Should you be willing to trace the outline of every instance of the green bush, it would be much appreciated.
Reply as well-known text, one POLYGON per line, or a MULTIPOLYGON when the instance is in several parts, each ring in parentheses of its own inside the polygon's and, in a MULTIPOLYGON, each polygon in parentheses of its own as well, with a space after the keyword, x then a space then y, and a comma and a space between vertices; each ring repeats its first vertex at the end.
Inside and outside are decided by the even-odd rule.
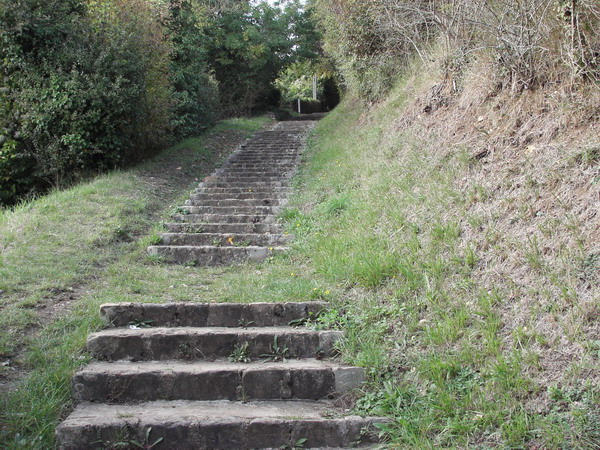
MULTIPOLYGON (((129 16, 119 16, 119 9, 112 6, 87 10, 80 0, 61 1, 24 0, 15 2, 2 0, 0 34, 2 38, 2 71, 9 87, 8 101, 3 109, 16 120, 9 124, 5 124, 6 142, 10 142, 11 148, 3 147, 3 163, 5 177, 14 178, 25 161, 33 161, 35 165, 34 173, 18 182, 3 179, 2 192, 18 194, 17 184, 24 182, 60 186, 89 172, 115 167, 132 159, 141 145, 147 143, 144 136, 147 119, 147 81, 149 70, 149 60, 135 37, 139 34, 139 24, 129 16)), ((149 146, 149 151, 158 146, 156 142, 149 146)))

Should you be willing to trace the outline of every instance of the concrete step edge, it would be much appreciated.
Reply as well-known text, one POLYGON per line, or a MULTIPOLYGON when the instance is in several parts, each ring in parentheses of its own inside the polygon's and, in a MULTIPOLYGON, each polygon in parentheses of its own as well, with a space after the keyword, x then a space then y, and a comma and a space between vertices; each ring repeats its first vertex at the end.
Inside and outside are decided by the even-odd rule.
POLYGON ((135 401, 168 400, 235 400, 242 401, 300 399, 316 400, 339 397, 360 386, 365 380, 365 369, 312 359, 308 360, 291 360, 275 363, 267 363, 257 360, 241 363, 225 361, 206 362, 194 364, 179 361, 115 362, 94 362, 76 373, 72 383, 74 398, 77 402, 88 401, 97 401, 119 403, 135 401))
POLYGON ((377 442, 377 433, 372 424, 385 421, 380 418, 364 418, 356 416, 343 416, 344 411, 336 408, 333 403, 322 401, 287 401, 255 402, 248 403, 224 401, 196 402, 192 401, 157 401, 131 405, 112 405, 89 403, 79 404, 73 413, 57 428, 58 447, 62 450, 93 448, 99 441, 109 445, 117 441, 160 442, 156 448, 187 450, 203 448, 225 448, 238 449, 261 448, 292 448, 300 439, 306 439, 304 448, 344 448, 371 444, 377 442))
POLYGON ((106 361, 129 360, 134 361, 163 360, 210 360, 229 357, 237 347, 249 343, 247 354, 250 358, 260 358, 268 354, 274 354, 275 342, 280 349, 286 348, 285 356, 289 359, 323 357, 335 356, 335 342, 341 338, 341 331, 315 331, 282 326, 276 327, 242 328, 206 327, 178 327, 168 328, 164 327, 132 329, 128 328, 112 328, 90 334, 87 340, 87 349, 98 360, 106 361))
POLYGON ((151 325, 160 327, 185 326, 201 327, 206 326, 231 327, 238 328, 242 325, 251 325, 255 327, 278 326, 288 326, 294 321, 316 317, 320 312, 327 307, 327 303, 316 301, 304 302, 268 303, 264 302, 250 303, 192 303, 188 302, 170 303, 112 303, 101 305, 100 314, 106 322, 116 327, 125 327, 135 322, 142 323, 148 321, 151 325))

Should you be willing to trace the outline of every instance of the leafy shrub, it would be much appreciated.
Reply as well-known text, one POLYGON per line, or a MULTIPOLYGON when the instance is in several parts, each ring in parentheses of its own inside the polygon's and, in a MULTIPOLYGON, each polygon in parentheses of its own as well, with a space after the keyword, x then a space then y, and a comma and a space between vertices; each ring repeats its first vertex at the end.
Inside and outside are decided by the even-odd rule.
POLYGON ((158 10, 149 3, 138 0, 93 1, 86 3, 79 0, 20 0, 16 1, 0 0, 0 28, 2 67, 6 92, 3 113, 2 186, 2 201, 6 203, 13 197, 38 185, 59 186, 92 171, 103 170, 145 157, 167 141, 171 107, 167 78, 164 72, 169 56, 158 21, 158 10))

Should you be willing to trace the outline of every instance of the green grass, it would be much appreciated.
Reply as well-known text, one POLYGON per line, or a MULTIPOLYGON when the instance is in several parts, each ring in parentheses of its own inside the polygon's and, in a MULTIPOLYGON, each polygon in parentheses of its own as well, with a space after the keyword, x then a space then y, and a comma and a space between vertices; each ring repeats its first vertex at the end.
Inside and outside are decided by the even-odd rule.
MULTIPOLYGON (((341 328, 347 333, 340 349, 348 362, 366 367, 372 382, 356 406, 360 412, 387 415, 392 421, 385 429, 388 439, 397 446, 423 448, 487 446, 518 448, 533 445, 587 448, 600 445, 598 400, 600 392, 591 382, 574 390, 586 401, 550 399, 540 412, 531 407, 535 399, 545 398, 548 387, 530 375, 541 369, 535 347, 539 335, 524 327, 516 327, 508 339, 504 330, 511 326, 501 312, 507 305, 507 286, 498 286, 497 292, 483 290, 473 270, 478 264, 477 246, 461 239, 464 220, 473 200, 459 192, 456 181, 469 175, 470 160, 460 149, 450 153, 427 150, 435 144, 416 139, 407 132, 379 128, 380 124, 392 123, 394 110, 382 104, 366 117, 348 101, 320 124, 299 184, 303 187, 284 216, 292 229, 300 230, 296 247, 305 258, 313 279, 335 287, 331 301, 344 317, 341 328)), ((548 264, 535 237, 524 250, 524 262, 533 272, 546 272, 548 264)), ((563 377, 564 386, 577 386, 576 378, 563 377)), ((487 200, 480 187, 477 191, 478 201, 487 200)), ((585 344, 589 338, 583 335, 576 339, 585 344)))
MULTIPOLYGON (((320 123, 309 145, 301 171, 295 182, 296 192, 281 217, 289 233, 296 235, 292 251, 259 265, 210 269, 165 265, 146 257, 145 246, 155 241, 159 229, 151 224, 162 221, 185 197, 185 192, 173 193, 168 205, 160 201, 160 188, 150 195, 126 174, 111 174, 99 210, 90 205, 78 206, 79 194, 57 203, 57 211, 74 211, 83 207, 108 220, 90 227, 91 242, 101 242, 98 248, 86 243, 65 267, 53 268, 50 261, 24 271, 22 280, 18 267, 27 264, 27 250, 14 257, 13 278, 3 299, 25 318, 7 342, 27 328, 28 315, 36 311, 21 307, 19 301, 42 302, 55 283, 66 289, 76 283, 85 284, 85 291, 69 315, 45 327, 38 335, 19 344, 27 349, 24 358, 32 372, 20 389, 0 406, 5 413, 2 441, 39 449, 52 446, 52 432, 60 416, 69 410, 68 385, 73 371, 88 360, 82 346, 88 332, 102 326, 96 310, 104 302, 224 301, 233 302, 327 300, 332 309, 319 318, 315 326, 345 330, 345 337, 338 346, 344 360, 366 368, 368 382, 354 409, 359 413, 384 415, 391 420, 382 432, 391 445, 401 448, 487 448, 491 447, 590 448, 600 445, 599 389, 588 375, 600 361, 600 345, 576 327, 578 307, 571 286, 581 273, 591 279, 597 266, 594 255, 578 259, 566 252, 560 257, 570 265, 560 266, 543 249, 543 241, 531 236, 526 242, 510 239, 497 225, 497 218, 472 208, 493 199, 493 190, 474 182, 461 191, 460 184, 474 169, 467 149, 436 151, 440 144, 414 135, 410 130, 397 129, 393 121, 408 99, 401 84, 387 101, 365 112, 361 105, 348 99, 320 123), (553 303, 533 302, 523 321, 513 324, 511 309, 516 291, 514 279, 491 287, 482 282, 482 264, 493 254, 519 250, 523 269, 562 288, 564 295, 553 303), (585 354, 552 384, 542 381, 540 351, 557 346, 555 339, 535 326, 551 313, 572 344, 584 347, 585 354), (467 228, 482 229, 474 241, 464 238, 467 228), (116 230, 127 224, 130 238, 122 240, 116 230), (97 266, 88 266, 87 260, 97 261, 97 266), (126 207, 134 210, 122 216, 126 207)), ((74 233, 56 244, 57 251, 72 252, 64 247, 73 239, 87 242, 87 237, 75 228, 77 214, 56 214, 18 238, 53 254, 38 234, 74 233)), ((43 218, 36 201, 15 211, 13 220, 29 227, 27 207, 43 218)), ((531 214, 524 208, 515 208, 520 218, 531 214)), ((540 290, 531 298, 544 299, 546 294, 540 290)), ((564 226, 562 222, 548 226, 549 231, 564 226)), ((573 234, 579 230, 576 222, 570 221, 573 234)), ((2 217, 0 227, 9 223, 2 217)))
MULTIPOLYGON (((186 287, 198 272, 186 267, 169 267, 154 263, 145 255, 145 246, 154 239, 158 229, 156 224, 167 218, 174 206, 182 204, 197 177, 207 176, 224 155, 210 151, 207 145, 213 137, 225 135, 246 136, 261 128, 269 118, 224 120, 202 137, 187 140, 167 150, 153 160, 130 170, 108 174, 67 190, 59 191, 10 209, 0 211, 0 306, 0 359, 11 363, 0 374, 10 376, 14 367, 25 374, 12 392, 4 393, 0 401, 0 442, 9 448, 52 448, 54 444, 54 429, 60 418, 69 408, 70 380, 74 371, 89 359, 83 351, 86 336, 103 325, 98 314, 98 305, 107 302, 141 299, 160 301, 183 299, 194 289, 186 287), (58 308, 56 313, 46 317, 46 310, 58 308), (66 301, 72 306, 62 308, 66 301)), ((211 279, 213 273, 207 273, 202 279, 211 279)))

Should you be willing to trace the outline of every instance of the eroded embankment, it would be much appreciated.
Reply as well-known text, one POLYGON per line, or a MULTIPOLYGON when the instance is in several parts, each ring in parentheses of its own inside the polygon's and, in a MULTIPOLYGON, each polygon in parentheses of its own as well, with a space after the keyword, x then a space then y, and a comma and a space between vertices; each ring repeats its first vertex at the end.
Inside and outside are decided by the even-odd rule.
POLYGON ((348 97, 342 106, 320 124, 303 177, 303 187, 287 216, 305 238, 298 244, 318 276, 330 283, 348 336, 343 351, 352 363, 369 367, 372 373, 373 390, 357 403, 367 411, 380 410, 397 419, 389 438, 402 445, 469 446, 596 446, 600 444, 599 383, 600 246, 598 106, 598 89, 563 87, 516 94, 495 89, 484 75, 484 67, 474 68, 458 90, 439 73, 420 66, 402 80, 384 101, 367 107, 348 97))

